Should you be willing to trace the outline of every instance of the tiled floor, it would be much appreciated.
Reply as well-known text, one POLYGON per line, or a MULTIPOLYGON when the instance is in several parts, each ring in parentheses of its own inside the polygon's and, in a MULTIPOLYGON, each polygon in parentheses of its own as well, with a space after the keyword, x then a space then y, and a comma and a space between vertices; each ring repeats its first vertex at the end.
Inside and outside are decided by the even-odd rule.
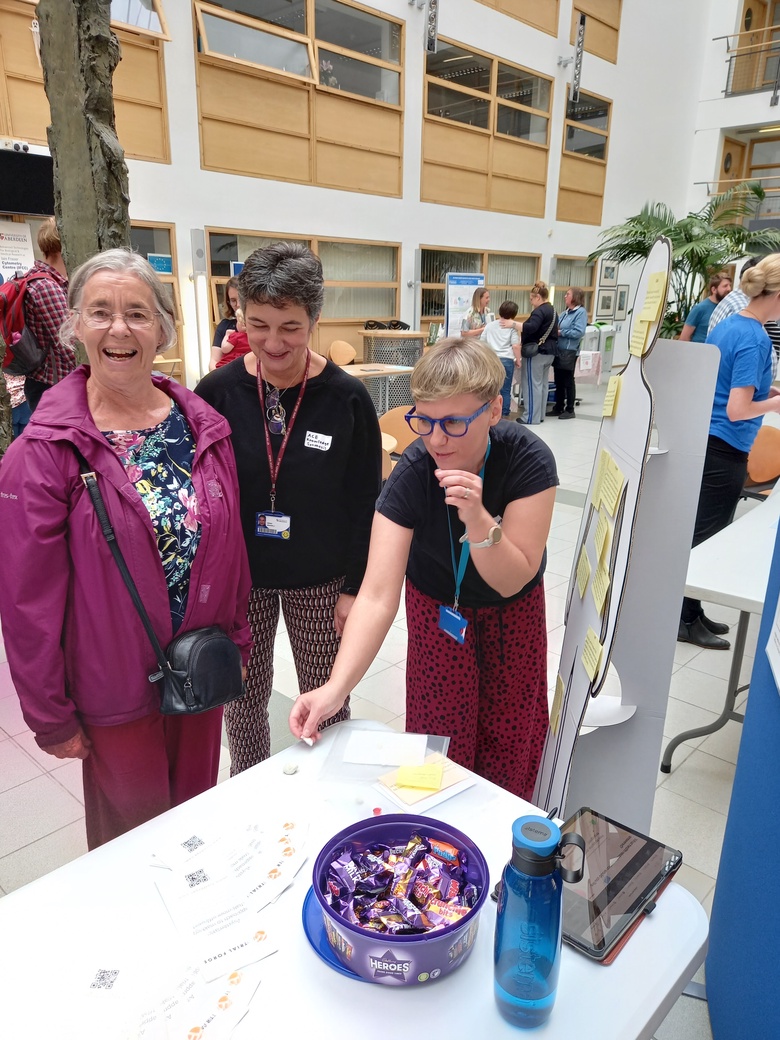
MULTIPOLYGON (((39 751, 22 719, 0 641, 0 895, 8 893, 86 851, 79 763, 55 760, 39 751)), ((678 748, 670 775, 659 773, 652 827, 653 835, 684 851, 685 863, 677 877, 710 911, 741 731, 740 725, 731 722, 720 732, 678 748)), ((555 452, 561 481, 548 548, 549 559, 546 580, 550 658, 549 675, 554 682, 563 634, 562 620, 563 600, 597 441, 604 388, 582 387, 577 421, 561 423, 550 417, 537 431, 555 452)), ((730 655, 678 643, 664 733, 669 738, 683 729, 713 720, 723 700, 730 655)), ((352 716, 376 719, 402 731, 404 723, 405 620, 402 606, 382 649, 352 697, 352 716)), ((277 641, 274 684, 276 692, 271 705, 273 751, 278 750, 291 740, 285 724, 290 699, 297 695, 297 683, 287 636, 282 630, 277 641)), ((682 997, 657 1034, 658 1040, 711 1040, 705 1003, 682 997)), ((744 675, 750 677, 759 619, 753 618, 746 651, 744 675)), ((737 613, 713 607, 712 616, 736 624, 737 613)), ((229 763, 225 748, 220 778, 225 779, 229 763)))

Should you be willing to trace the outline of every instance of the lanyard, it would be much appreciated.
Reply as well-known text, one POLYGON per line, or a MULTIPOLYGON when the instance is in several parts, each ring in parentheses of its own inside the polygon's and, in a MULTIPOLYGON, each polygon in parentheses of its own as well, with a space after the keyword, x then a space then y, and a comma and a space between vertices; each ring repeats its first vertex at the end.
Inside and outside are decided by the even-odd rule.
POLYGON ((282 461, 298 412, 307 385, 311 356, 311 352, 307 349, 307 358, 301 387, 289 422, 286 426, 286 430, 275 463, 273 457, 273 451, 265 411, 265 397, 260 362, 258 358, 257 366, 257 381, 266 445, 271 482, 270 494, 271 512, 275 511, 276 491, 277 480, 282 461))
MULTIPOLYGON (((454 610, 458 611, 460 591, 470 553, 470 546, 467 540, 461 546, 459 562, 456 567, 454 541, 452 532, 449 508, 447 508, 447 516, 449 531, 452 567, 455 580, 454 610)), ((491 443, 489 439, 486 454, 479 474, 480 478, 484 483, 485 466, 491 449, 491 443)))

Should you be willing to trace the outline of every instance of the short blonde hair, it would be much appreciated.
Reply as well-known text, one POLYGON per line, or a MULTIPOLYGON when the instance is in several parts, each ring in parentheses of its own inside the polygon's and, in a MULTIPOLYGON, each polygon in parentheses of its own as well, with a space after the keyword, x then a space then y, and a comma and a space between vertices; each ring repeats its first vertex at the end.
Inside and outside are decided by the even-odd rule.
POLYGON ((37 234, 37 240, 38 248, 45 257, 52 256, 61 253, 61 238, 54 217, 51 217, 41 224, 37 234))
POLYGON ((780 253, 774 253, 765 257, 742 274, 739 288, 751 299, 763 295, 770 295, 780 292, 780 253))
POLYGON ((415 402, 439 400, 471 393, 483 401, 490 401, 499 395, 506 377, 504 368, 494 351, 482 342, 451 336, 440 341, 423 355, 411 374, 411 391, 415 402))

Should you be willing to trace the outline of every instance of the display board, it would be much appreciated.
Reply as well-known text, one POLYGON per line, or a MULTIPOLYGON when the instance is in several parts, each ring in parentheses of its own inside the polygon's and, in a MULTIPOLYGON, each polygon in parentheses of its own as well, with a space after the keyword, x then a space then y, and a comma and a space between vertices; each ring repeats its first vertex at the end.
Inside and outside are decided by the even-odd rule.
POLYGON ((462 322, 471 306, 473 295, 476 289, 485 286, 485 276, 481 274, 474 274, 448 273, 446 277, 445 312, 445 328, 447 336, 460 336, 462 322))

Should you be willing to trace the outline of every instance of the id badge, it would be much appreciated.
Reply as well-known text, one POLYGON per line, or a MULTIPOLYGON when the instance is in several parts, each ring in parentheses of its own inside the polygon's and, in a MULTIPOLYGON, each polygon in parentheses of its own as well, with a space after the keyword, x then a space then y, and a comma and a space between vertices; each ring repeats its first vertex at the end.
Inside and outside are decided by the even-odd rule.
POLYGON ((286 540, 290 539, 291 517, 278 511, 257 512, 255 533, 257 537, 280 538, 286 540))
POLYGON ((442 605, 439 609, 439 628, 452 638, 459 644, 463 644, 465 640, 465 633, 469 622, 456 610, 447 606, 442 605))

